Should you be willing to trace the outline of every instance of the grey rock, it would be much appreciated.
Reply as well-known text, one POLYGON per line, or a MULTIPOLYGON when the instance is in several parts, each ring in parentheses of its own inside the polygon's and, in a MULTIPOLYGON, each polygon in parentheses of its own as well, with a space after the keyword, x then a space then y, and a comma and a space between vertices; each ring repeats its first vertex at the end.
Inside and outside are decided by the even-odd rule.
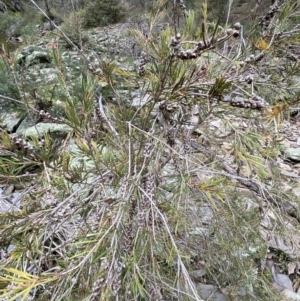
POLYGON ((18 127, 16 131, 17 134, 23 134, 24 131, 28 128, 34 126, 35 122, 36 123, 34 119, 27 116, 28 117, 24 118, 18 127))
POLYGON ((293 178, 299 178, 299 175, 293 172, 285 171, 286 170, 281 170, 280 173, 285 176, 293 178))
POLYGON ((12 0, 10 1, 6 1, 7 6, 8 10, 10 10, 14 12, 18 11, 19 12, 23 12, 24 10, 24 9, 20 1, 21 0, 12 0))
POLYGON ((14 191, 15 189, 15 187, 12 183, 11 185, 7 185, 7 186, 3 188, 2 192, 2 196, 7 197, 11 195, 14 191))
POLYGON ((7 11, 7 7, 6 4, 1 1, 0 2, 0 12, 4 12, 3 13, 7 11))
MULTIPOLYGON (((69 145, 67 147, 65 151, 69 153, 70 157, 68 168, 70 170, 77 171, 75 172, 81 173, 82 171, 82 176, 85 178, 84 183, 76 183, 71 185, 70 188, 72 192, 78 191, 80 189, 84 187, 86 183, 91 184, 91 185, 94 183, 95 175, 92 171, 93 169, 94 171, 96 166, 94 161, 89 157, 85 155, 75 143, 75 141, 71 141, 69 145)), ((107 149, 101 145, 100 144, 98 150, 100 151, 98 152, 103 154, 107 152, 107 149)), ((82 197, 86 197, 87 196, 89 192, 85 191, 82 195, 82 197)))
MULTIPOLYGON (((297 258, 300 256, 300 252, 299 248, 295 247, 298 242, 300 238, 296 233, 296 232, 288 238, 279 234, 275 234, 271 231, 266 231, 268 230, 260 228, 260 231, 261 237, 267 242, 268 246, 274 249, 280 250, 293 259, 297 258)), ((288 230, 292 231, 291 228, 288 230)))
POLYGON ((95 168, 95 164, 91 158, 87 156, 84 156, 77 145, 75 144, 71 144, 73 145, 68 146, 67 150, 68 150, 71 156, 69 164, 69 167, 70 169, 77 168, 77 169, 81 167, 85 170, 90 170, 94 168, 95 168))
POLYGON ((300 300, 300 294, 296 293, 291 290, 288 289, 284 289, 281 293, 281 294, 285 299, 283 300, 290 300, 288 301, 296 300, 300 300))
POLYGON ((219 301, 224 301, 228 300, 226 296, 222 294, 217 291, 217 287, 212 285, 204 284, 200 283, 195 285, 202 299, 203 298, 204 300, 219 301))
POLYGON ((149 99, 150 95, 149 94, 141 95, 140 94, 138 91, 136 91, 132 93, 132 97, 133 97, 131 104, 134 107, 140 107, 147 103, 147 102, 150 98, 149 99))
POLYGON ((4 128, 10 133, 14 132, 15 130, 21 122, 22 119, 17 112, 13 113, 9 113, 1 112, 0 115, 0 126, 4 128))
POLYGON ((17 56, 16 61, 19 66, 29 67, 33 65, 47 63, 51 63, 52 59, 50 55, 48 50, 42 47, 30 45, 30 46, 25 47, 19 52, 17 56))
POLYGON ((287 158, 297 161, 300 161, 300 148, 286 148, 284 152, 287 158))
POLYGON ((9 133, 14 132, 23 119, 23 115, 19 109, 19 108, 13 100, 6 99, 0 97, 0 127, 6 129, 9 133))
POLYGON ((65 138, 73 129, 69 126, 65 124, 45 123, 39 123, 36 125, 28 128, 23 132, 23 136, 26 138, 31 137, 36 137, 40 138, 44 136, 47 132, 53 139, 58 138, 65 138))
POLYGON ((222 101, 225 102, 229 102, 230 101, 232 97, 231 94, 226 94, 225 96, 224 94, 222 101))
POLYGON ((281 273, 275 274, 273 272, 273 277, 275 281, 274 281, 273 285, 277 290, 282 291, 285 289, 291 290, 292 291, 293 289, 292 282, 288 276, 284 274, 279 274, 281 273))
POLYGON ((292 192, 298 197, 300 197, 300 187, 299 186, 295 186, 297 187, 292 188, 292 192))
POLYGON ((191 278, 195 281, 200 281, 201 279, 206 273, 205 269, 201 268, 203 269, 199 269, 191 271, 190 274, 191 278))
POLYGON ((105 41, 108 40, 109 36, 107 35, 103 36, 100 36, 97 41, 100 43, 105 41))
POLYGON ((44 23, 42 28, 44 32, 45 31, 51 31, 55 29, 55 26, 54 25, 58 26, 59 25, 63 22, 63 20, 59 18, 55 18, 55 19, 50 22, 51 21, 48 21, 44 23))
POLYGON ((0 188, 0 212, 5 213, 3 212, 7 212, 20 211, 21 201, 22 192, 15 192, 13 191, 14 187, 13 185, 9 185, 9 186, 2 188, 0 188))
POLYGON ((205 236, 209 236, 213 230, 212 227, 213 217, 214 215, 213 210, 210 205, 202 204, 197 210, 197 214, 198 218, 192 225, 191 229, 190 234, 195 235, 205 236))
POLYGON ((55 29, 55 27, 53 25, 50 21, 48 21, 44 23, 42 27, 43 31, 51 31, 55 29))
POLYGON ((233 133, 233 129, 223 122, 224 121, 220 119, 216 119, 218 120, 215 120, 210 123, 210 127, 212 128, 214 133, 213 133, 216 138, 223 138, 227 137, 233 133))
POLYGON ((267 214, 264 214, 262 219, 260 223, 261 226, 267 229, 272 229, 274 226, 271 219, 270 218, 267 214))

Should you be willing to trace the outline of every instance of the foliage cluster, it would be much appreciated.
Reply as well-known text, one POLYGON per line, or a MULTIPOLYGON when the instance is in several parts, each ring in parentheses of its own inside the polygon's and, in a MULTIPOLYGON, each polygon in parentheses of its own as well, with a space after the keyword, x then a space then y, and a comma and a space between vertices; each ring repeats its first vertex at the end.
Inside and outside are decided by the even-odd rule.
POLYGON ((2 60, 0 60, 0 75, 1 81, 0 90, 0 94, 3 95, 14 98, 18 99, 19 97, 19 91, 15 83, 15 80, 14 75, 11 71, 8 65, 2 60))
POLYGON ((19 17, 14 14, 10 13, 1 14, 0 23, 0 29, 1 35, 5 35, 9 37, 13 36, 11 35, 20 36, 22 32, 22 27, 24 26, 25 20, 20 19, 19 17))
POLYGON ((77 45, 81 48, 85 42, 87 42, 88 38, 87 37, 83 32, 82 30, 84 26, 84 20, 83 16, 81 12, 71 12, 68 17, 63 23, 61 27, 61 30, 77 45))
POLYGON ((126 15, 124 6, 120 0, 112 0, 92 1, 85 1, 84 9, 82 13, 83 17, 84 26, 88 28, 93 27, 104 26, 124 21, 126 15))

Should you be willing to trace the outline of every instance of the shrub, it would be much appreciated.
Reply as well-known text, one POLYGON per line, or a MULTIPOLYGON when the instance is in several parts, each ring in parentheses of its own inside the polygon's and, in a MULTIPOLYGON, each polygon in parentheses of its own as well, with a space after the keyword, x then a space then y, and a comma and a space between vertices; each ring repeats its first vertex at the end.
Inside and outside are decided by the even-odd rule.
MULTIPOLYGON (((52 48, 53 60, 59 75, 57 83, 64 94, 65 122, 73 129, 73 133, 67 136, 53 159, 56 147, 53 140, 45 135, 43 144, 33 140, 32 153, 16 147, 12 138, 5 133, 1 133, 0 180, 10 179, 25 186, 27 191, 19 197, 23 207, 0 214, 0 242, 4 256, 0 278, 0 293, 12 300, 30 295, 37 300, 139 300, 201 300, 196 287, 197 283, 214 283, 233 300, 281 300, 268 282, 270 277, 264 277, 264 263, 269 245, 260 234, 272 235, 285 231, 280 222, 286 211, 281 205, 292 196, 282 192, 281 178, 268 176, 267 164, 277 155, 277 126, 288 107, 299 103, 298 73, 300 69, 292 50, 288 59, 281 51, 286 44, 299 42, 289 23, 281 24, 270 22, 270 14, 264 20, 264 30, 257 29, 255 47, 243 39, 241 24, 237 22, 229 29, 204 20, 200 31, 192 11, 184 19, 185 25, 177 31, 168 26, 157 35, 153 25, 162 8, 158 6, 153 9, 148 36, 137 30, 132 33, 143 50, 136 73, 112 60, 104 58, 95 66, 83 67, 76 88, 66 80, 66 68, 57 48, 52 48), (27 173, 18 167, 23 159, 26 164, 37 166, 43 171, 38 178, 30 168, 27 173), (143 105, 134 107, 128 91, 138 92, 143 105), (191 134, 200 122, 203 127, 201 143, 191 134), (206 124, 217 116, 221 121, 212 132, 206 124), (268 212, 272 213, 262 230, 261 223, 268 212), (222 142, 230 143, 230 151, 224 153, 222 142), (99 83, 105 86, 110 95, 99 88, 99 83), (236 122, 248 120, 245 127, 236 122), (272 144, 264 143, 270 134, 272 144), (24 185, 26 178, 34 185, 24 185), (263 272, 259 275, 256 261, 263 272), (7 152, 13 160, 7 159, 7 152)), ((287 3, 278 15, 278 20, 286 20, 300 8, 287 3)))
POLYGON ((101 1, 90 1, 86 4, 83 15, 84 20, 83 20, 85 27, 90 27, 105 26, 109 24, 117 23, 123 21, 125 17, 125 7, 121 4, 120 0, 103 0, 101 1))
POLYGON ((12 73, 7 64, 2 60, 1 55, 0 58, 0 83, 1 81, 0 90, 0 94, 6 96, 14 98, 19 98, 19 91, 12 73))
POLYGON ((64 22, 60 27, 63 32, 71 39, 73 43, 82 48, 83 43, 87 41, 87 35, 86 35, 82 32, 83 22, 84 18, 83 20, 82 12, 71 12, 67 19, 64 22))

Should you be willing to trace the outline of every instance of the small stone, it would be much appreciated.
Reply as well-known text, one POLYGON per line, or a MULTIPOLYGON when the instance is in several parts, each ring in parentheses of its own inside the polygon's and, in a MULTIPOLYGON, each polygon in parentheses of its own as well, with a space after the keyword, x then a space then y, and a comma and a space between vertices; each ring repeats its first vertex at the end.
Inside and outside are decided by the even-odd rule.
POLYGON ((279 168, 282 170, 288 171, 292 171, 292 168, 287 164, 281 163, 280 161, 279 166, 279 168))
POLYGON ((223 121, 220 119, 216 120, 215 120, 210 123, 210 127, 214 130, 214 136, 217 138, 224 138, 228 136, 233 133, 233 129, 230 127, 225 125, 223 121))
POLYGON ((231 144, 227 142, 223 142, 221 148, 225 150, 231 150, 232 149, 232 145, 231 144))
POLYGON ((282 175, 293 178, 299 178, 299 175, 293 172, 290 172, 282 170, 281 173, 282 175))
POLYGON ((289 289, 284 289, 281 293, 281 294, 285 299, 286 300, 292 300, 290 301, 295 300, 300 300, 300 294, 296 293, 289 289))
POLYGON ((217 287, 209 284, 198 283, 197 285, 196 283, 196 287, 200 294, 203 299, 209 299, 217 301, 226 301, 227 299, 227 297, 223 294, 218 292, 218 291, 217 287))
POLYGON ((290 144, 289 140, 285 138, 286 139, 284 139, 278 143, 282 146, 282 147, 286 149, 290 148, 291 145, 290 144))
POLYGON ((16 187, 12 184, 7 186, 3 189, 2 194, 4 196, 9 196, 14 192, 15 188, 16 187))
POLYGON ((262 221, 261 219, 260 226, 261 226, 267 229, 272 229, 274 225, 273 224, 269 216, 268 215, 264 215, 262 221))
POLYGON ((226 30, 226 34, 229 35, 233 34, 234 30, 231 28, 230 28, 226 30))
POLYGON ((300 161, 300 148, 288 148, 285 150, 285 154, 287 158, 292 160, 299 161, 300 161))
POLYGON ((292 190, 293 193, 298 197, 300 197, 300 187, 294 187, 292 190))

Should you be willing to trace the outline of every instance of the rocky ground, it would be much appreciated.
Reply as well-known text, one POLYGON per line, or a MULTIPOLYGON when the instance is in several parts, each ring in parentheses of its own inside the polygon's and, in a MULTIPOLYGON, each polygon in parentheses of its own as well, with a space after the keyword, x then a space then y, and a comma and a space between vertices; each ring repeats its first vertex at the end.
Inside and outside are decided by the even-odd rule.
MULTIPOLYGON (((241 203, 239 204, 244 211, 258 212, 260 233, 267 247, 264 261, 259 263, 261 270, 267 269, 270 273, 272 286, 281 293, 283 300, 300 300, 300 280, 299 276, 300 268, 300 168, 300 116, 296 113, 277 122, 274 132, 266 131, 266 135, 260 142, 262 151, 271 152, 273 148, 277 150, 277 156, 268 158, 263 162, 266 172, 263 184, 257 177, 255 173, 246 164, 236 165, 235 160, 235 147, 239 136, 243 137, 250 132, 260 132, 263 127, 269 128, 275 125, 265 119, 265 114, 260 112, 254 112, 249 115, 236 114, 238 109, 234 108, 231 113, 221 108, 217 113, 206 118, 194 128, 190 142, 194 157, 203 161, 208 168, 221 166, 219 173, 230 177, 234 183, 241 203), (268 191, 276 189, 280 192, 280 203, 272 197, 268 198, 268 191), (275 231, 280 223, 288 230, 284 232, 275 231)), ((98 61, 106 56, 114 57, 117 65, 128 71, 137 70, 140 50, 132 38, 126 33, 131 24, 118 24, 88 32, 87 57, 93 68, 97 68, 98 61)), ((16 139, 20 138, 26 140, 33 136, 40 138, 45 133, 49 133, 52 139, 64 139, 73 129, 59 120, 46 120, 41 121, 33 118, 26 113, 17 111, 13 101, 0 95, 0 128, 16 139)), ((20 45, 15 63, 25 69, 25 76, 35 78, 38 86, 37 94, 47 93, 40 88, 45 84, 55 84, 57 69, 53 68, 51 51, 53 47, 66 47, 65 42, 52 37, 50 33, 45 36, 35 45, 28 46, 20 45)), ((204 283, 203 278, 206 272, 205 267, 200 265, 190 272, 203 299, 223 301, 228 299, 226 290, 222 290, 215 284, 204 283)), ((24 190, 13 186, 8 179, 1 178, 1 212, 20 209, 20 199, 24 190)), ((208 235, 214 226, 214 214, 211 204, 203 204, 193 210, 198 212, 198 217, 195 221, 194 231, 208 235)), ((83 58, 76 50, 63 48, 62 58, 70 76, 69 81, 78 85, 75 64, 81 64, 83 58)), ((126 94, 128 105, 136 108, 145 102, 145 96, 133 91, 130 95, 126 94)), ((196 173, 191 184, 195 191, 210 175, 196 173)), ((54 100, 58 107, 63 105, 58 98, 54 100)))

